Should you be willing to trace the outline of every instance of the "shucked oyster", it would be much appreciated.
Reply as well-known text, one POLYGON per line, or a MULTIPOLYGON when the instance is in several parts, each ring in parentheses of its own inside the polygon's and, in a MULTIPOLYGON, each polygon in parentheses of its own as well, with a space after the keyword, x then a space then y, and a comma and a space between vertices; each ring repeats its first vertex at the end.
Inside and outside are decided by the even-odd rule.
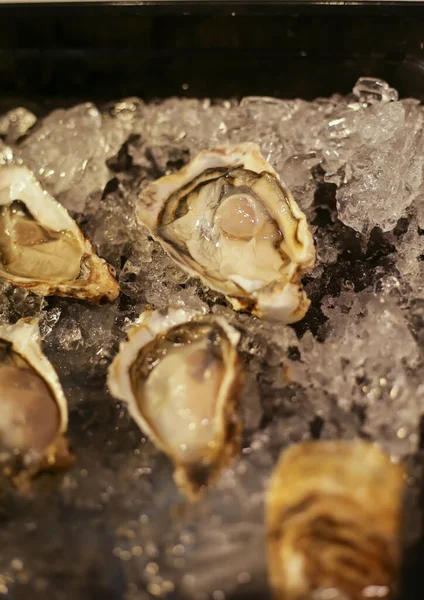
POLYGON ((300 280, 301 274, 312 268, 315 258, 314 244, 304 215, 272 167, 265 161, 256 144, 246 143, 202 152, 178 172, 161 178, 147 187, 140 196, 137 213, 139 219, 158 240, 171 257, 189 274, 199 277, 210 287, 226 295, 236 310, 247 309, 259 316, 288 323, 296 322, 304 316, 310 303, 301 287, 300 280))
POLYGON ((39 295, 59 295, 82 299, 97 303, 115 299, 120 291, 110 266, 96 255, 89 241, 85 239, 80 229, 66 210, 43 189, 31 171, 23 166, 5 166, 0 169, 0 277, 13 284, 27 289, 39 295))
POLYGON ((312 442, 296 445, 282 455, 273 473, 267 496, 268 561, 271 585, 276 599, 294 600, 334 598, 348 600, 380 599, 389 597, 397 575, 400 551, 399 542, 403 485, 403 472, 377 446, 361 441, 352 442, 339 441, 335 442, 312 442))
POLYGON ((72 460, 64 434, 67 428, 68 417, 67 402, 54 369, 41 350, 37 320, 22 319, 15 325, 0 325, 0 461, 4 467, 4 471, 19 483, 24 483, 37 471, 47 468, 67 466, 72 460))
POLYGON ((145 311, 128 333, 128 341, 121 343, 120 350, 109 369, 108 384, 111 392, 115 397, 127 402, 130 413, 142 431, 151 438, 157 447, 171 457, 175 465, 174 478, 177 484, 191 500, 195 500, 201 490, 228 462, 238 449, 240 426, 236 416, 236 405, 241 379, 236 347, 239 340, 239 333, 222 318, 200 315, 194 310, 169 308, 165 311, 145 311))

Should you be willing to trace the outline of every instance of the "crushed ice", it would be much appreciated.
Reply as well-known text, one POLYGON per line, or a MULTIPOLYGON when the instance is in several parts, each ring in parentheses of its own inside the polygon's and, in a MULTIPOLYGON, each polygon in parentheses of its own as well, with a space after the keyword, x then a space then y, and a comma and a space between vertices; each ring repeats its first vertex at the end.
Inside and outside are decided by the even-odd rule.
POLYGON ((243 585, 262 597, 265 581, 263 551, 263 490, 278 453, 287 444, 310 438, 369 438, 379 442, 398 458, 414 454, 421 445, 421 417, 424 406, 424 183, 423 107, 415 99, 398 99, 398 93, 382 80, 362 77, 348 96, 336 95, 311 102, 260 97, 221 101, 173 98, 148 104, 134 97, 103 108, 87 103, 66 110, 60 109, 37 121, 33 113, 19 107, 0 117, 0 164, 14 160, 29 165, 47 188, 70 210, 103 257, 117 269, 122 294, 116 303, 96 309, 67 299, 40 298, 7 284, 1 283, 0 319, 9 321, 38 314, 46 352, 58 371, 70 401, 70 435, 78 457, 74 468, 53 484, 41 478, 31 503, 18 498, 13 491, 3 491, 3 507, 7 517, 2 532, 1 586, 25 585, 48 592, 49 598, 62 598, 60 583, 50 576, 52 570, 64 577, 79 572, 66 597, 79 597, 94 571, 97 585, 115 589, 129 600, 166 595, 176 590, 186 598, 224 598, 243 585), (305 320, 293 327, 276 326, 230 310, 224 298, 183 273, 134 219, 134 201, 140 188, 159 176, 178 169, 201 149, 243 141, 254 141, 290 187, 308 217, 317 244, 318 264, 304 282, 313 304, 305 320), (245 424, 243 455, 197 507, 184 505, 173 485, 169 462, 143 438, 120 405, 113 402, 104 389, 105 371, 128 324, 148 305, 159 308, 170 304, 187 305, 221 314, 242 331, 241 352, 249 371, 240 411, 245 424), (22 567, 17 574, 12 562, 22 556, 22 567), (48 535, 54 517, 55 533, 48 535), (67 548, 59 557, 56 548, 67 548))

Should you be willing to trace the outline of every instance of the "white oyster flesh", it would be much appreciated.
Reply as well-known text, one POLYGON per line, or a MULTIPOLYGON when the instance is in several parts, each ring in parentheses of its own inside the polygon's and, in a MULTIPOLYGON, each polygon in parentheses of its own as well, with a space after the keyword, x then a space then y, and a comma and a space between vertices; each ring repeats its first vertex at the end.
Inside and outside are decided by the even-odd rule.
POLYGON ((236 401, 241 379, 236 347, 239 339, 239 333, 220 318, 200 314, 191 310, 169 308, 166 312, 146 311, 128 332, 129 340, 121 344, 120 351, 110 367, 108 379, 109 388, 114 396, 127 402, 131 414, 144 433, 148 435, 157 446, 172 458, 177 468, 175 476, 177 481, 189 497, 195 497, 199 487, 208 481, 211 475, 227 462, 235 450, 239 429, 236 416, 236 401))
POLYGON ((131 370, 134 391, 140 410, 155 430, 156 435, 167 441, 171 453, 179 460, 194 461, 200 459, 205 448, 211 447, 214 439, 214 418, 218 393, 224 374, 224 367, 218 357, 214 356, 214 343, 199 331, 193 334, 202 336, 199 342, 192 342, 186 347, 176 348, 174 343, 165 341, 158 353, 165 354, 146 381, 138 376, 138 369, 143 369, 145 358, 134 364, 131 370))
POLYGON ((0 449, 3 460, 17 453, 24 456, 27 452, 39 461, 44 454, 47 462, 51 465, 59 458, 69 460, 66 444, 62 437, 67 428, 68 418, 67 402, 57 376, 53 367, 41 350, 37 320, 20 319, 16 325, 0 325, 0 449))
POLYGON ((301 274, 313 267, 315 256, 314 244, 304 215, 272 167, 265 161, 256 144, 246 143, 203 152, 178 172, 164 177, 149 185, 140 195, 137 212, 139 220, 147 227, 179 265, 191 274, 200 277, 207 285, 226 295, 236 309, 248 309, 259 316, 290 323, 302 319, 310 303, 300 285, 301 274))
POLYGON ((40 452, 53 442, 59 428, 59 410, 51 392, 43 379, 29 364, 24 358, 9 348, 4 342, 0 340, 0 380, 1 414, 0 419, 1 445, 7 448, 15 448, 21 451, 33 450, 40 452))
POLYGON ((9 165, 0 168, 0 277, 14 284, 28 289, 41 295, 57 294, 96 302, 116 299, 119 289, 108 264, 96 255, 92 247, 68 212, 43 189, 32 173, 24 166, 9 165))

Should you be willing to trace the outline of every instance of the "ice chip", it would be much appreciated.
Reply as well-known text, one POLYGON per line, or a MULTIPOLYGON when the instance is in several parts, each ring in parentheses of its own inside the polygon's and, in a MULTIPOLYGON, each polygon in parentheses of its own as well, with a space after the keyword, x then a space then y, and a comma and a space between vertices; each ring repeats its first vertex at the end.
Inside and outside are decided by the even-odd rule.
POLYGON ((16 152, 18 157, 30 167, 52 195, 56 197, 71 212, 81 212, 90 194, 103 189, 110 178, 109 170, 105 161, 116 154, 127 137, 127 130, 123 121, 108 115, 102 115, 93 103, 85 103, 66 110, 58 109, 47 116, 22 142, 16 152))
POLYGON ((360 102, 367 103, 384 102, 382 103, 398 100, 398 93, 396 89, 390 87, 388 83, 381 79, 370 77, 360 77, 353 88, 354 95, 358 98, 360 102))
POLYGON ((22 107, 18 107, 9 111, 0 117, 0 135, 5 137, 7 143, 12 143, 17 141, 21 137, 26 134, 31 127, 36 123, 37 117, 30 111, 22 107))

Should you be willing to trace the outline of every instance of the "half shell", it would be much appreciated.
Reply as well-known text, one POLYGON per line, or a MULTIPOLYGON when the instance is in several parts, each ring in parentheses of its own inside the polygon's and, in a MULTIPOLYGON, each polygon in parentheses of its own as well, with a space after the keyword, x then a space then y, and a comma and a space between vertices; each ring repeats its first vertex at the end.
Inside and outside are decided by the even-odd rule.
POLYGON ((0 325, 0 461, 6 473, 19 485, 25 485, 32 475, 41 470, 70 465, 72 461, 64 435, 67 429, 68 419, 67 402, 55 370, 42 351, 39 337, 38 320, 21 319, 14 325, 0 325))
POLYGON ((278 175, 262 156, 256 143, 245 143, 202 152, 178 172, 161 178, 147 187, 140 195, 137 212, 140 222, 146 226, 173 259, 189 274, 196 276, 213 289, 225 294, 236 310, 249 310, 258 316, 289 323, 297 321, 305 315, 310 303, 301 287, 300 276, 314 266, 315 249, 305 216, 296 203, 290 191, 279 179, 278 175))
POLYGON ((157 447, 171 457, 175 465, 174 478, 177 484, 191 500, 195 500, 203 487, 213 479, 238 450, 240 427, 236 412, 236 405, 242 379, 236 348, 239 340, 239 333, 222 318, 202 315, 193 310, 169 308, 165 311, 146 311, 128 331, 128 341, 121 343, 120 350, 109 369, 108 382, 111 393, 116 397, 128 403, 129 412, 144 434, 148 435, 157 447))
POLYGON ((304 442, 283 453, 272 475, 267 497, 267 524, 269 575, 275 599, 284 600, 303 600, 307 598, 345 598, 349 600, 379 599, 389 597, 397 576, 400 552, 401 511, 404 487, 403 470, 376 446, 364 441, 304 442))
POLYGON ((52 295, 67 296, 97 303, 114 300, 120 291, 114 276, 113 268, 96 255, 91 244, 83 235, 81 231, 66 209, 44 190, 31 171, 23 166, 10 165, 0 168, 0 277, 13 284, 27 289, 39 295, 52 295))

